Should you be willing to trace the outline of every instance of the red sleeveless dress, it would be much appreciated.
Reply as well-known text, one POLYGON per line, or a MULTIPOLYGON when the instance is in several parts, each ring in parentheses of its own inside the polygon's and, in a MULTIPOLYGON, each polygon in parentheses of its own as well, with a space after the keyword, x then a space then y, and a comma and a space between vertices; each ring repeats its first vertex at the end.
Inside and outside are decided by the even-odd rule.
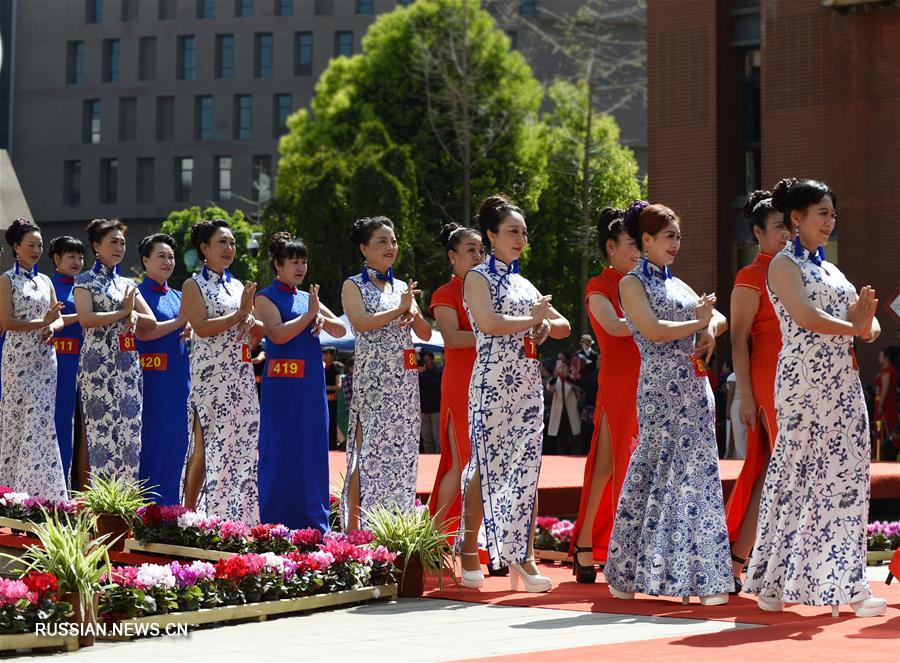
MULTIPOLYGON (((605 562, 616 509, 631 455, 638 442, 638 427, 636 405, 637 386, 641 363, 639 351, 631 336, 612 336, 605 331, 588 309, 589 318, 599 347, 600 363, 593 435, 586 463, 579 512, 572 538, 573 547, 581 527, 586 525, 592 527, 592 543, 594 560, 605 562), (601 420, 605 413, 612 446, 613 473, 604 490, 600 505, 592 523, 584 523, 589 492, 592 481, 601 420)), ((588 282, 585 295, 586 306, 591 295, 598 294, 609 300, 619 318, 624 317, 619 301, 618 287, 623 275, 608 266, 602 273, 588 282)))
MULTIPOLYGON (((452 467, 453 462, 448 431, 448 426, 453 425, 460 468, 465 467, 469 460, 470 450, 468 415, 469 386, 476 356, 476 347, 445 348, 445 359, 441 387, 440 426, 440 443, 441 451, 438 469, 429 501, 429 512, 435 516, 438 488, 443 478, 452 467)), ((429 310, 433 317, 435 307, 445 306, 456 310, 459 329, 465 331, 473 331, 463 304, 463 280, 454 275, 449 282, 439 288, 433 293, 429 310)), ((461 515, 460 485, 456 486, 458 492, 443 519, 453 522, 461 515)))
POLYGON ((736 539, 748 508, 754 485, 761 473, 777 439, 777 423, 774 396, 774 388, 778 358, 781 347, 781 334, 778 320, 767 290, 766 279, 767 269, 774 256, 760 252, 755 260, 737 273, 734 287, 752 288, 760 293, 759 307, 751 327, 752 348, 750 358, 750 376, 753 394, 758 406, 760 423, 754 429, 747 429, 747 454, 745 462, 726 506, 726 515, 729 538, 732 542, 736 539), (764 418, 767 424, 768 438, 761 424, 764 418))

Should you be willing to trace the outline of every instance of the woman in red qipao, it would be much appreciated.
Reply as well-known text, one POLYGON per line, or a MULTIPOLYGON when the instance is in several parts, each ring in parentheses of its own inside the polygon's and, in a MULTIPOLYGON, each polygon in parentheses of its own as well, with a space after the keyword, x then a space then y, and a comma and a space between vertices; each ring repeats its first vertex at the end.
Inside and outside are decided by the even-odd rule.
POLYGON ((631 454, 637 443, 638 427, 636 407, 637 384, 640 368, 640 355, 625 321, 619 300, 618 287, 622 277, 636 267, 640 254, 633 239, 624 231, 623 222, 624 209, 606 208, 601 211, 598 226, 599 243, 609 266, 587 283, 586 294, 589 318, 600 348, 600 364, 593 436, 586 464, 579 512, 573 535, 574 573, 578 583, 594 583, 596 576, 594 561, 605 562, 616 508, 631 454))
POLYGON ((441 241, 447 252, 453 271, 450 281, 440 287, 432 295, 430 313, 436 319, 445 344, 445 362, 441 386, 440 429, 440 462, 429 502, 429 512, 439 522, 449 523, 449 529, 455 531, 461 511, 461 467, 469 461, 470 453, 468 410, 469 385, 476 356, 475 337, 463 303, 463 280, 470 269, 483 262, 484 254, 480 232, 452 223, 444 226, 441 233, 441 241))
POLYGON ((731 299, 731 335, 733 364, 740 396, 740 420, 747 429, 747 453, 745 462, 726 506, 726 515, 731 551, 736 594, 741 591, 741 573, 754 542, 760 498, 769 458, 777 436, 774 390, 777 361, 782 342, 779 323, 767 291, 766 276, 771 259, 781 251, 789 240, 789 233, 783 222, 783 215, 773 207, 770 191, 753 191, 744 208, 753 235, 760 248, 755 260, 737 273, 731 299))

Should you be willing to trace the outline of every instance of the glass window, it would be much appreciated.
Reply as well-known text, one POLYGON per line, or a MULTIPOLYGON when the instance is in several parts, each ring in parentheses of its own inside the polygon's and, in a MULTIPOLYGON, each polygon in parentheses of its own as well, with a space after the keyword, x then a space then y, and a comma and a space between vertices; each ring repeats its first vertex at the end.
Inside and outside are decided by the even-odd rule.
POLYGON ((315 0, 314 5, 314 13, 317 15, 332 15, 334 10, 334 0, 315 0))
POLYGON ((195 97, 195 140, 212 140, 214 128, 213 97, 208 95, 195 97))
POLYGON ((194 162, 192 157, 180 157, 175 159, 175 197, 177 201, 186 201, 190 200, 193 190, 193 176, 194 162))
POLYGON ((216 77, 220 79, 232 79, 234 75, 234 36, 230 35, 217 35, 216 68, 216 77))
POLYGON ((159 0, 158 7, 158 18, 161 20, 171 20, 176 18, 176 0, 159 0))
POLYGON ((106 39, 103 43, 103 80, 106 82, 114 82, 119 80, 120 76, 120 39, 106 39))
POLYGON ((373 0, 356 0, 356 13, 362 15, 370 15, 374 14, 374 4, 373 0))
POLYGON ((136 140, 137 126, 137 99, 134 97, 124 97, 119 99, 119 140, 123 142, 130 142, 136 140))
POLYGON ((293 0, 275 0, 276 11, 276 15, 281 16, 289 16, 293 15, 293 0))
POLYGON ((137 20, 138 16, 138 0, 121 0, 121 21, 125 22, 137 20))
POLYGON ((234 138, 240 140, 250 140, 252 133, 252 95, 236 95, 235 104, 234 138))
POLYGON ((230 156, 220 156, 215 158, 214 195, 215 200, 226 201, 231 199, 232 159, 230 156))
POLYGON ((86 0, 86 22, 94 24, 103 22, 103 0, 86 0))
POLYGON ((253 0, 236 0, 236 8, 235 15, 238 17, 253 17, 253 0))
POLYGON ((515 50, 518 46, 518 34, 516 30, 506 30, 506 34, 510 41, 510 48, 515 50))
POLYGON ((101 139, 101 104, 100 100, 94 99, 84 101, 84 115, 83 130, 84 128, 83 142, 95 144, 99 144, 101 139))
POLYGON ((307 76, 312 74, 313 47, 313 33, 309 32, 300 32, 296 33, 295 50, 295 75, 302 76, 307 76))
POLYGON ((155 179, 154 158, 138 158, 136 172, 136 197, 138 203, 150 203, 154 202, 155 179))
POLYGON ((197 0, 197 18, 202 19, 211 19, 215 17, 215 0, 197 0))
POLYGON ((256 77, 263 78, 272 78, 273 49, 273 37, 271 33, 256 34, 256 77))
POLYGON ((139 42, 138 65, 138 79, 144 81, 156 79, 156 37, 141 37, 139 42))
POLYGON ((117 189, 118 159, 114 158, 109 158, 100 160, 100 199, 101 203, 113 203, 117 202, 117 189))
POLYGON ((251 199, 255 202, 267 202, 271 197, 271 157, 268 155, 257 155, 252 158, 253 183, 251 199))
POLYGON ((76 205, 80 204, 81 198, 81 160, 64 161, 64 204, 69 205, 76 205))
POLYGON ((84 82, 84 41, 72 41, 68 43, 67 56, 67 84, 80 84, 84 82))
POLYGON ((353 31, 340 31, 335 33, 335 56, 353 56, 353 31))
POLYGON ((287 132, 287 119, 291 113, 292 109, 292 94, 276 94, 274 98, 273 136, 277 138, 287 132))
POLYGON ((177 68, 178 78, 184 80, 193 80, 195 77, 195 36, 182 36, 178 38, 178 49, 177 68))
POLYGON ((535 0, 520 0, 519 5, 519 14, 523 16, 533 16, 535 13, 535 0))
POLYGON ((157 97, 156 135, 157 141, 170 141, 174 139, 174 97, 157 97))

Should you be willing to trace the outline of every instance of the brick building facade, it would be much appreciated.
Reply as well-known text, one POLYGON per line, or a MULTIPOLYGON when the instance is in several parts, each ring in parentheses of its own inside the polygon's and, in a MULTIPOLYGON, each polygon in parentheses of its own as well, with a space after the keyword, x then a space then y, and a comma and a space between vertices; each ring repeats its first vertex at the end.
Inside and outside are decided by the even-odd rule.
MULTIPOLYGON (((884 331, 874 346, 864 344, 858 349, 864 383, 872 382, 879 348, 898 343, 898 323, 885 304, 900 286, 900 155, 900 8, 876 3, 855 3, 839 12, 820 0, 685 0, 648 3, 648 167, 650 200, 668 204, 684 218, 684 240, 676 272, 699 291, 718 292, 720 309, 727 313, 734 272, 752 259, 755 249, 740 210, 746 190, 771 187, 782 177, 810 177, 825 181, 838 193, 838 231, 827 252, 856 286, 872 284, 883 303, 877 312, 884 331)), ((727 339, 719 347, 727 354, 727 339)))

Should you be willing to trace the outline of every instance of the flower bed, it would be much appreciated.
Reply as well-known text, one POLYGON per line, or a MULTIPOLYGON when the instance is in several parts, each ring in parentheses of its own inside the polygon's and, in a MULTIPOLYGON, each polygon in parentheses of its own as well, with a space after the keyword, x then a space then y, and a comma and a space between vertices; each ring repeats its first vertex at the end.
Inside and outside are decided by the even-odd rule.
POLYGON ((58 502, 37 496, 32 496, 24 492, 16 492, 7 486, 0 486, 0 527, 8 527, 15 530, 30 532, 34 530, 31 524, 44 522, 48 513, 63 516, 75 515, 79 510, 79 504, 74 501, 62 501, 58 502))
POLYGON ((60 600, 57 579, 55 575, 32 570, 17 580, 0 578, 0 651, 31 648, 62 648, 69 651, 78 650, 78 639, 76 635, 40 636, 35 633, 37 624, 54 624, 67 621, 72 612, 72 606, 68 603, 60 600))
POLYGON ((536 559, 571 562, 572 558, 569 554, 574 525, 571 521, 552 517, 537 517, 534 543, 534 552, 536 559))
POLYGON ((874 565, 892 559, 893 551, 900 547, 900 522, 876 521, 867 526, 867 564, 874 565))

